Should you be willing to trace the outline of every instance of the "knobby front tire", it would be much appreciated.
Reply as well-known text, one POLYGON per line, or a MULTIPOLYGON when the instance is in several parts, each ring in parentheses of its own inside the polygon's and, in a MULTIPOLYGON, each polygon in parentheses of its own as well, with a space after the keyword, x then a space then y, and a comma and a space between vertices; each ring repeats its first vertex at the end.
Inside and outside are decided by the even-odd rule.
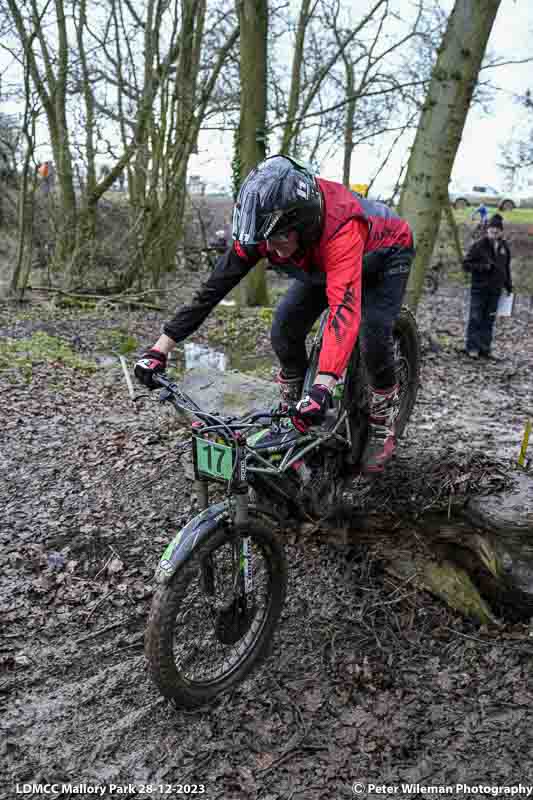
POLYGON ((214 531, 189 557, 166 584, 159 587, 154 595, 145 638, 145 652, 152 677, 162 694, 180 706, 193 708, 210 702, 242 681, 268 654, 285 599, 287 580, 287 565, 283 546, 265 522, 254 519, 249 522, 246 534, 250 540, 252 571, 254 578, 254 594, 248 615, 233 618, 227 608, 235 573, 235 543, 240 540, 233 527, 227 524, 214 531), (218 577, 216 565, 233 572, 233 578, 218 577), (206 565, 211 576, 207 592, 205 585, 206 565), (228 613, 237 623, 228 623, 228 613), (215 593, 220 589, 221 597, 216 598, 215 593))

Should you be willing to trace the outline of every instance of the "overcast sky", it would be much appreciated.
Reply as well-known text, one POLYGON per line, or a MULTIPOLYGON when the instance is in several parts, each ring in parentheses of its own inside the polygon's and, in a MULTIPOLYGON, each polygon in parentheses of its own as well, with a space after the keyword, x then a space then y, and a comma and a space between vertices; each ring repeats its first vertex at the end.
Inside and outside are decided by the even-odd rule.
MULTIPOLYGON (((524 114, 514 99, 515 93, 524 93, 529 86, 533 91, 533 62, 524 64, 509 65, 482 71, 481 79, 488 79, 499 88, 494 93, 490 112, 486 114, 478 107, 472 107, 468 117, 451 180, 459 185, 482 181, 502 188, 504 180, 497 163, 501 160, 501 147, 514 135, 523 134, 524 114)), ((492 31, 487 52, 501 60, 517 60, 533 56, 533 0, 503 0, 492 31)), ((232 135, 204 134, 199 144, 199 155, 191 158, 190 171, 201 175, 208 181, 230 182, 232 142, 232 135)), ((354 155, 351 178, 353 182, 367 182, 381 159, 375 149, 365 148, 358 156, 354 155)), ((405 148, 398 152, 376 185, 378 189, 394 184, 405 153, 405 148)), ((321 174, 325 177, 340 180, 342 175, 342 153, 321 163, 321 174)), ((452 7, 452 0, 443 0, 442 5, 448 9, 452 7)), ((529 177, 533 180, 533 171, 529 177)))
MULTIPOLYGON (((482 80, 488 79, 499 88, 494 91, 490 112, 485 114, 479 106, 473 106, 469 114, 452 176, 453 183, 466 186, 470 183, 483 182, 502 187, 505 179, 498 167, 502 146, 513 137, 524 135, 525 113, 515 101, 516 93, 524 93, 527 88, 533 89, 533 62, 522 64, 509 65, 482 71, 482 80)), ((488 46, 488 54, 502 60, 518 60, 533 56, 533 0, 502 0, 488 46)), ((190 159, 189 174, 198 174, 211 185, 231 185, 231 161, 233 149, 233 135, 210 132, 203 132, 199 141, 199 154, 190 159)), ((366 148, 355 151, 352 163, 352 182, 367 182, 373 175, 383 156, 378 147, 366 148)), ((385 190, 395 183, 402 163, 407 155, 407 141, 403 148, 399 149, 376 184, 376 190, 385 190)), ((342 175, 342 152, 339 146, 338 155, 322 162, 320 172, 325 177, 340 180, 342 175)), ((0 49, 0 66, 4 69, 8 62, 6 53, 0 49)), ((441 4, 447 11, 452 8, 454 0, 441 0, 441 4)), ((51 157, 44 149, 37 156, 42 159, 51 157)), ((533 183, 533 170, 529 175, 523 176, 524 183, 529 179, 533 183)), ((10 112, 15 111, 10 105, 4 105, 3 110, 10 112)), ((384 140, 383 147, 385 152, 388 146, 384 140)), ((357 14, 362 8, 358 4, 357 14)))

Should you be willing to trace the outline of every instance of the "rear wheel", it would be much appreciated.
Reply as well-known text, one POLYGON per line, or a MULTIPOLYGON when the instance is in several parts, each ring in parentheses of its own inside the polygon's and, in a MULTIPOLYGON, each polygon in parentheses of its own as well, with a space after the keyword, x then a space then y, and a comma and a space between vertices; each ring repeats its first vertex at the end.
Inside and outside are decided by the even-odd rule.
POLYGON ((340 412, 347 410, 350 428, 350 436, 352 445, 348 460, 350 464, 357 464, 361 458, 367 437, 368 429, 368 403, 369 397, 368 378, 358 342, 350 358, 346 372, 343 399, 340 412))
POLYGON ((455 209, 459 210, 460 209, 465 209, 469 204, 467 200, 463 198, 459 198, 455 200, 453 204, 455 209))
POLYGON ((247 529, 246 537, 239 535, 232 526, 222 526, 192 553, 167 584, 159 587, 154 596, 146 633, 145 651, 152 676, 162 694, 182 706, 195 707, 209 702, 241 681, 267 654, 285 599, 287 572, 284 550, 277 538, 263 522, 252 519, 247 529))
MULTIPOLYGON (((415 404, 419 385, 420 361, 420 347, 418 331, 415 318, 407 307, 402 307, 400 314, 396 321, 393 332, 394 342, 394 355, 396 378, 399 385, 399 406, 396 421, 396 437, 399 438, 403 433, 408 422, 415 404)), ((351 463, 356 464, 360 460, 366 440, 368 427, 368 409, 369 383, 358 345, 352 354, 346 376, 344 407, 348 410, 351 424, 352 448, 351 463)))
POLYGON ((396 436, 400 437, 403 433, 411 415, 415 404, 419 386, 420 374, 420 346, 418 330, 415 318, 408 308, 403 307, 394 327, 394 343, 395 369, 398 383, 400 388, 399 393, 399 410, 396 422, 396 436))
MULTIPOLYGON (((396 421, 396 434, 399 438, 403 433, 415 404, 419 385, 420 367, 420 347, 418 330, 415 317, 405 305, 401 310, 393 329, 395 370, 399 388, 399 409, 396 421)), ((350 358, 346 372, 343 398, 339 413, 346 410, 348 414, 352 447, 348 459, 351 464, 357 464, 361 457, 366 441, 368 429, 368 416, 369 382, 358 341, 350 358)), ((311 386, 317 368, 321 342, 317 342, 313 348, 310 358, 310 364, 306 377, 304 392, 311 386)), ((324 317, 321 324, 326 323, 324 317)))

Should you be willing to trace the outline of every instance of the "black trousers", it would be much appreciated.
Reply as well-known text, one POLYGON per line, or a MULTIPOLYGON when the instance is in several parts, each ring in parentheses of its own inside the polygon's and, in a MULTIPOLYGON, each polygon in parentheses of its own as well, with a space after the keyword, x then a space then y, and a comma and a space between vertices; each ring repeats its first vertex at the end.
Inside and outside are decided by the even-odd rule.
MULTIPOLYGON (((363 273, 362 322, 360 333, 361 346, 372 385, 376 388, 386 389, 395 384, 393 333, 394 322, 399 315, 408 279, 411 262, 414 255, 414 250, 393 250, 391 258, 385 257, 374 265, 377 269, 363 273)), ((302 280, 295 280, 276 308, 271 331, 271 342, 280 362, 283 374, 287 377, 304 376, 308 365, 308 359, 305 341, 315 321, 328 306, 325 285, 318 285, 302 280)))
POLYGON ((470 310, 466 336, 466 349, 488 354, 491 348, 497 307, 502 290, 498 288, 472 286, 470 296, 470 310))

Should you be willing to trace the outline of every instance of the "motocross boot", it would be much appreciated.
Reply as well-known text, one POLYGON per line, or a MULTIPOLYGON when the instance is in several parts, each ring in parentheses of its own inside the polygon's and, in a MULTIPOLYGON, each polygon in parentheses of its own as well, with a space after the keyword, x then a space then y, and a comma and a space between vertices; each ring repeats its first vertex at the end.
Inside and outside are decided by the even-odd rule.
POLYGON ((399 409, 399 384, 387 389, 378 389, 370 387, 370 410, 368 438, 361 461, 361 472, 372 474, 383 472, 385 464, 392 456, 396 447, 395 422, 399 409))
POLYGON ((276 379, 276 381, 279 385, 280 396, 281 402, 289 406, 294 406, 301 398, 304 380, 303 377, 289 378, 284 377, 282 371, 280 370, 276 379))

